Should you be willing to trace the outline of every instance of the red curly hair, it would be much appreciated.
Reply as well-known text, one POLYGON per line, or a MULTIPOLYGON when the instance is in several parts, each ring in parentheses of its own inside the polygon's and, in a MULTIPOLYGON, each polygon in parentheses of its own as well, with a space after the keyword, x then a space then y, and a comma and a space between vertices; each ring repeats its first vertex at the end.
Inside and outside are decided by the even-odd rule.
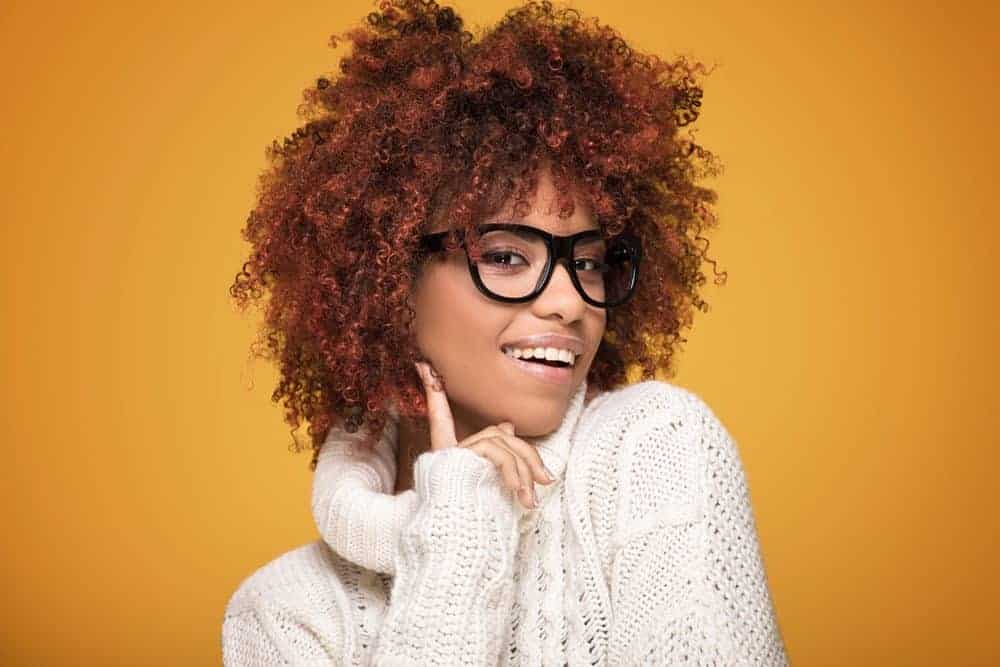
POLYGON ((381 0, 365 25, 331 37, 331 47, 345 37, 354 43, 352 52, 340 60, 340 77, 323 77, 304 91, 299 116, 305 123, 266 152, 269 167, 259 178, 256 202, 241 233, 253 250, 229 289, 240 310, 268 295, 264 321, 250 355, 279 362, 281 379, 271 398, 285 403, 285 421, 292 426, 293 451, 301 451, 294 434, 303 418, 309 422, 314 471, 321 446, 332 426, 352 431, 367 422, 369 446, 382 434, 391 400, 401 416, 426 416, 425 392, 413 364, 422 358, 410 325, 415 314, 406 301, 422 264, 417 241, 438 219, 448 220, 447 248, 456 250, 460 231, 475 235, 473 226, 511 200, 521 216, 536 186, 539 166, 549 166, 561 199, 560 215, 571 216, 576 197, 585 202, 607 238, 625 230, 640 237, 644 252, 638 287, 630 302, 608 311, 606 331, 586 380, 601 391, 624 385, 637 366, 640 380, 675 374, 670 362, 695 309, 709 310, 697 292, 706 279, 700 268, 709 244, 700 232, 716 224, 714 191, 694 184, 721 171, 717 158, 679 130, 698 118, 702 92, 695 79, 707 69, 682 57, 670 62, 634 52, 615 30, 550 2, 529 2, 512 10, 476 40, 453 9, 430 0, 381 0))

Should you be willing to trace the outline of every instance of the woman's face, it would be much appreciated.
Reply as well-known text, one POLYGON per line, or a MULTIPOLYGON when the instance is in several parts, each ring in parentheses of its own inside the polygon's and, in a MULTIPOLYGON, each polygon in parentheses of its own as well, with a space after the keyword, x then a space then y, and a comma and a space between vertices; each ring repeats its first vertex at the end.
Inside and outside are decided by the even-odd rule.
MULTIPOLYGON (((491 299, 478 290, 470 275, 465 253, 460 249, 445 257, 427 258, 410 299, 416 314, 415 325, 419 348, 445 383, 459 441, 487 426, 510 420, 521 438, 545 436, 560 425, 570 399, 586 377, 605 330, 606 310, 586 304, 573 285, 564 263, 557 264, 543 293, 527 303, 503 303, 491 299), (507 357, 501 348, 528 335, 558 333, 578 340, 580 353, 571 369, 570 381, 562 384, 544 381, 520 367, 523 363, 507 357)), ((529 215, 519 219, 512 217, 509 207, 481 222, 512 222, 536 227, 553 234, 568 235, 598 227, 583 206, 577 204, 571 217, 560 220, 550 173, 543 169, 529 215)), ((432 232, 447 228, 441 223, 432 232)))

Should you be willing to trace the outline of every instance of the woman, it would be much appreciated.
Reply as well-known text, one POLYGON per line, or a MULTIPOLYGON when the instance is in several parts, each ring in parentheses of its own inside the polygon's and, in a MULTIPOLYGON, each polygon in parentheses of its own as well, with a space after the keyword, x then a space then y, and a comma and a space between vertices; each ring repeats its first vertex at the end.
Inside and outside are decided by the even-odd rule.
POLYGON ((321 539, 283 554, 244 579, 226 607, 222 637, 225 664, 667 664, 686 660, 709 664, 788 664, 760 555, 746 479, 734 441, 706 404, 691 392, 650 377, 670 370, 673 349, 699 300, 702 228, 713 223, 714 192, 696 186, 693 180, 716 169, 712 155, 677 133, 697 115, 701 91, 693 83, 699 66, 637 57, 612 30, 545 3, 528 3, 475 41, 451 9, 419 1, 381 4, 365 28, 349 32, 355 51, 340 64, 344 77, 307 91, 306 126, 270 153, 275 160, 244 234, 255 248, 232 290, 241 303, 270 292, 264 336, 283 373, 274 399, 285 398, 290 425, 307 417, 313 439, 313 509, 321 539), (647 379, 627 384, 629 364, 647 379))

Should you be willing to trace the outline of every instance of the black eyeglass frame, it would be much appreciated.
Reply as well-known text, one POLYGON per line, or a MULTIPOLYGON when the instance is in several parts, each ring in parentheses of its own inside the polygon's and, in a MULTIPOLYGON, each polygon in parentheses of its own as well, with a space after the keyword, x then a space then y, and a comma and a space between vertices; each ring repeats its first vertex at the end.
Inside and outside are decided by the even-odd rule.
MULTIPOLYGON (((572 251, 577 241, 593 238, 603 238, 602 230, 587 230, 568 236, 554 235, 535 227, 513 223, 491 223, 477 226, 480 237, 487 232, 498 230, 529 233, 540 237, 547 246, 548 254, 542 278, 532 293, 523 297, 505 297, 491 292, 482 281, 476 265, 468 253, 464 238, 459 240, 459 246, 465 249, 470 274, 477 288, 487 297, 505 303, 523 303, 533 300, 544 291, 552 276, 556 264, 564 260, 573 285, 586 303, 599 308, 610 308, 622 305, 633 296, 639 278, 639 266, 642 256, 641 243, 637 237, 626 232, 609 239, 609 243, 622 242, 634 264, 631 280, 624 296, 614 302, 602 303, 590 298, 583 288, 572 262, 572 251)), ((438 252, 445 250, 444 241, 450 230, 420 236, 421 251, 438 252)))

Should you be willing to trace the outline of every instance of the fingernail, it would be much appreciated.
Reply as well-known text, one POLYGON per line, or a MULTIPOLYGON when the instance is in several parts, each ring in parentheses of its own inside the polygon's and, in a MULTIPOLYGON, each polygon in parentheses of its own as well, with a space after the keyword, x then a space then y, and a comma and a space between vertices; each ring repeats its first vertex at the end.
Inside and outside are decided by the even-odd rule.
POLYGON ((534 488, 532 488, 533 509, 538 507, 538 499, 537 494, 534 488))
POLYGON ((554 476, 548 468, 543 463, 542 465, 543 469, 548 478, 549 483, 550 482, 554 482, 555 480, 554 476))
POLYGON ((440 389, 437 383, 430 374, 429 367, 424 362, 420 362, 417 364, 417 369, 421 379, 425 386, 435 390, 440 389))

